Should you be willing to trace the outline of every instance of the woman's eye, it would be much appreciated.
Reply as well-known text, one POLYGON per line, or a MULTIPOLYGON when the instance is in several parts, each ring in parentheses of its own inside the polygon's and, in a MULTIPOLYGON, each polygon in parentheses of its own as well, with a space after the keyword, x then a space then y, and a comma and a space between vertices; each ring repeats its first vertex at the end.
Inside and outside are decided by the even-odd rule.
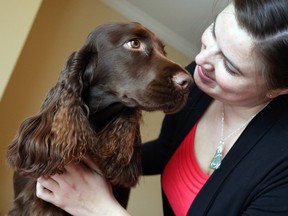
POLYGON ((226 70, 228 72, 233 75, 237 75, 237 73, 228 66, 227 62, 224 62, 224 67, 226 70))
POLYGON ((127 45, 131 48, 135 49, 139 49, 141 45, 141 42, 139 40, 135 39, 128 41, 127 45))

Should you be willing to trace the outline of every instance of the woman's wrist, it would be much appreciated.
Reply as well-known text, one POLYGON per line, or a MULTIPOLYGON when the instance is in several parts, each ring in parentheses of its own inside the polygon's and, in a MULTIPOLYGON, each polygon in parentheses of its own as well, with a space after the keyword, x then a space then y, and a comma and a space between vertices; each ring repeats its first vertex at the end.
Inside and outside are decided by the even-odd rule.
POLYGON ((81 215, 92 216, 99 215, 106 216, 132 216, 117 202, 116 198, 113 203, 109 202, 110 203, 104 203, 100 205, 91 206, 88 208, 86 213, 84 212, 79 212, 79 216, 81 215))

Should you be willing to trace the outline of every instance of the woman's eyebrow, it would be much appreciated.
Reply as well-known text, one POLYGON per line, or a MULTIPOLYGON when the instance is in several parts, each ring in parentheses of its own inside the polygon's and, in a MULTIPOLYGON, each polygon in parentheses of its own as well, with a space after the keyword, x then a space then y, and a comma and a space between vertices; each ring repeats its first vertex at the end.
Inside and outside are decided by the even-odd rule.
MULTIPOLYGON (((226 61, 241 74, 243 74, 243 73, 239 68, 239 67, 234 64, 230 59, 226 57, 224 53, 223 53, 221 49, 221 53, 226 61)), ((213 28, 212 30, 212 34, 215 40, 217 40, 215 29, 217 19, 218 15, 217 15, 214 20, 213 28)))

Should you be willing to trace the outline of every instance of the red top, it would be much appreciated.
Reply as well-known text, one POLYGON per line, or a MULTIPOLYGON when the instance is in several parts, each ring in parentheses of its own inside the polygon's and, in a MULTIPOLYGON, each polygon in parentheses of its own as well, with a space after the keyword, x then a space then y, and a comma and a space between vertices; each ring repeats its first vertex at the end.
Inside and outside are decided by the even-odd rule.
POLYGON ((175 214, 178 216, 186 215, 190 207, 196 196, 209 177, 209 175, 203 172, 200 167, 196 159, 194 148, 194 139, 197 126, 196 123, 192 129, 182 142, 176 151, 170 159, 167 164, 162 175, 162 184, 163 190, 175 214))

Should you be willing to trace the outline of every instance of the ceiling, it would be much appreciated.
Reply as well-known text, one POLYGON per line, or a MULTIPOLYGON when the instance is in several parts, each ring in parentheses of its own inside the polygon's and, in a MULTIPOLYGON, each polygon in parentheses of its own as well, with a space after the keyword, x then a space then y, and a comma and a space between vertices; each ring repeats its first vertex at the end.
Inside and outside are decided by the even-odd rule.
POLYGON ((169 44, 189 57, 194 58, 200 48, 200 39, 202 34, 205 29, 214 19, 216 14, 217 14, 228 4, 229 0, 103 0, 101 1, 130 19, 141 23, 148 27, 163 39, 167 45, 169 44))

